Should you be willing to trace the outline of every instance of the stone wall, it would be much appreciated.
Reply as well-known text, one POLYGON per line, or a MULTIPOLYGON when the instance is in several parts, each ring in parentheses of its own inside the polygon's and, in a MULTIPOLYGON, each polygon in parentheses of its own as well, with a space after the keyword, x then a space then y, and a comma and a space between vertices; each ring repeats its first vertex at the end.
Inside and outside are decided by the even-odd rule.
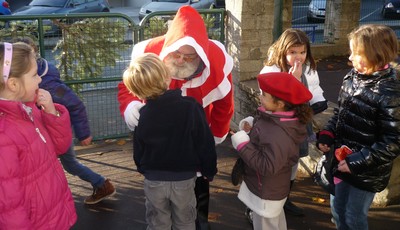
POLYGON ((234 60, 234 68, 232 72, 235 96, 235 112, 232 123, 235 128, 242 117, 252 114, 252 109, 255 105, 250 103, 251 100, 247 93, 242 90, 239 83, 250 79, 254 79, 262 68, 262 62, 269 46, 273 40, 272 35, 274 16, 274 6, 273 1, 257 0, 234 0, 230 1, 226 1, 227 16, 226 27, 226 46, 228 51, 232 56, 234 60))

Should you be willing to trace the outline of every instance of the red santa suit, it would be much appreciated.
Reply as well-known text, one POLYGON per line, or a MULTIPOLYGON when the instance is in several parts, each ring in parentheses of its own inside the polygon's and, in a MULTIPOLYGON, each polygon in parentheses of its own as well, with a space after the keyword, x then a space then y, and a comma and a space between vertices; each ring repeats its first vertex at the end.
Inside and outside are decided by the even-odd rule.
MULTIPOLYGON (((168 54, 177 50, 184 45, 189 45, 193 47, 203 62, 205 67, 201 73, 189 80, 183 80, 171 79, 170 89, 181 88, 183 96, 192 96, 202 105, 206 114, 210 127, 215 139, 216 143, 221 143, 225 138, 229 132, 230 122, 234 108, 233 104, 232 81, 231 72, 233 68, 233 61, 232 57, 228 55, 223 44, 218 41, 209 39, 203 19, 195 9, 189 6, 185 6, 180 8, 165 35, 150 39, 139 43, 134 46, 132 53, 132 61, 137 55, 148 52, 158 54, 162 61, 168 54)), ((120 104, 120 111, 123 116, 130 111, 125 111, 133 101, 139 101, 139 98, 132 96, 122 81, 118 86, 119 90, 118 95, 118 100, 120 104)))

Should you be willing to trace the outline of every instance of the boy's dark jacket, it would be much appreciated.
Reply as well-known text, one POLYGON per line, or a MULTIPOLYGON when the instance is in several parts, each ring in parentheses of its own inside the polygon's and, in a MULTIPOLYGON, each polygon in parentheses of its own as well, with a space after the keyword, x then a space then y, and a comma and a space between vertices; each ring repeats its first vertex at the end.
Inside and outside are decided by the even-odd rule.
POLYGON ((334 134, 336 148, 342 145, 346 145, 353 150, 353 153, 347 156, 345 160, 352 174, 336 171, 334 175, 360 189, 372 192, 380 192, 386 187, 389 181, 394 160, 400 153, 400 83, 396 78, 395 72, 391 67, 368 76, 359 74, 352 69, 345 77, 339 94, 338 103, 338 108, 334 109, 334 115, 328 122, 324 130, 334 134))
POLYGON ((80 142, 85 139, 91 135, 90 129, 85 106, 78 96, 74 92, 74 91, 65 84, 60 78, 60 74, 57 68, 52 64, 47 62, 47 60, 41 58, 37 60, 38 68, 38 75, 42 77, 42 81, 39 85, 39 87, 48 91, 49 91, 52 96, 53 102, 64 105, 67 109, 69 111, 71 123, 76 137, 80 142), (44 77, 42 75, 45 73, 44 77))
MULTIPOLYGON (((146 104, 140 111, 140 116, 139 123, 134 132, 134 160, 139 172, 145 174, 151 172, 194 172, 199 171, 211 181, 217 171, 216 162, 217 163, 214 139, 206 119, 204 111, 202 107, 194 98, 181 96, 181 89, 167 91, 156 99, 151 99, 147 100, 146 104)), ((168 178, 164 180, 173 180, 176 178, 168 178)))

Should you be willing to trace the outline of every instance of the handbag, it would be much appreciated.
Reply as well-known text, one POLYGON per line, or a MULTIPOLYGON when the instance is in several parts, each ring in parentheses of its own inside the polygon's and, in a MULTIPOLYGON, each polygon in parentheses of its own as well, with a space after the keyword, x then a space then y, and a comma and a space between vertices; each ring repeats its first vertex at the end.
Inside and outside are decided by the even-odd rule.
POLYGON ((245 173, 245 168, 244 170, 245 165, 244 161, 239 157, 236 161, 232 169, 231 176, 231 181, 234 186, 236 186, 242 182, 243 181, 243 177, 245 173))
POLYGON ((331 151, 328 152, 323 154, 319 160, 315 168, 313 176, 313 180, 326 191, 331 194, 334 195, 335 191, 335 188, 333 180, 333 173, 332 166, 333 168, 333 163, 336 159, 335 158, 334 149, 332 145, 331 151))

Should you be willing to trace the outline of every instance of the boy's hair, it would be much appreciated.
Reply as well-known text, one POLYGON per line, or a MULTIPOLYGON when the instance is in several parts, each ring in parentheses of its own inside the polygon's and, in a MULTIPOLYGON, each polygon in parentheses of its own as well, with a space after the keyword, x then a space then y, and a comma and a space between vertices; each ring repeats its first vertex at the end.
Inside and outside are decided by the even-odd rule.
POLYGON ((30 37, 16 37, 11 40, 12 43, 21 42, 25 43, 31 46, 36 54, 40 53, 39 52, 38 46, 34 40, 30 37))
POLYGON ((349 42, 352 41, 353 46, 353 50, 356 54, 361 55, 366 63, 369 72, 375 72, 396 59, 398 50, 398 44, 397 37, 394 31, 390 28, 384 25, 367 24, 359 27, 355 29, 350 33, 348 34, 348 38, 349 42))
MULTIPOLYGON (((24 43, 18 42, 11 45, 13 49, 12 53, 11 64, 10 72, 8 78, 14 77, 15 78, 19 78, 23 75, 27 73, 32 68, 31 59, 35 57, 35 55, 33 52, 31 47, 24 43)), ((0 43, 0 70, 1 76, 3 76, 4 53, 4 43, 0 43)), ((5 83, 3 78, 4 77, 0 77, 0 90, 3 90, 5 86, 5 83)))
POLYGON ((131 61, 130 65, 125 71, 123 75, 123 81, 129 91, 141 99, 153 99, 164 93, 168 88, 167 80, 170 78, 169 73, 167 68, 164 63, 160 60, 158 56, 152 53, 144 53, 131 61))
POLYGON ((311 52, 311 48, 309 39, 305 32, 298 29, 289 28, 284 31, 278 39, 278 40, 273 43, 268 50, 267 59, 264 63, 264 65, 269 66, 276 65, 280 68, 282 72, 288 72, 289 68, 286 57, 289 48, 304 45, 307 53, 306 58, 306 62, 308 62, 312 70, 316 70, 316 64, 311 52))

